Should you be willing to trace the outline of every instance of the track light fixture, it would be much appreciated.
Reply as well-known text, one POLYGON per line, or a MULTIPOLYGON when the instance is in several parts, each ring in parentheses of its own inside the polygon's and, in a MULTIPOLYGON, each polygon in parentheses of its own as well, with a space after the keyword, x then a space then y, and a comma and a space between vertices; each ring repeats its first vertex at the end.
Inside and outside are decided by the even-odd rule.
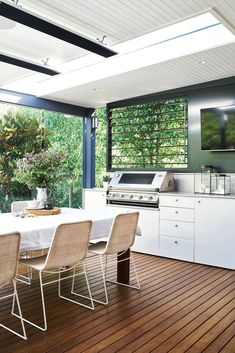
POLYGON ((54 37, 61 40, 79 47, 89 51, 107 58, 117 54, 118 53, 96 42, 67 30, 49 22, 33 15, 28 12, 24 11, 20 8, 12 5, 9 5, 5 3, 0 1, 0 16, 2 16, 16 22, 54 37))
POLYGON ((0 54, 0 61, 9 64, 20 67, 30 70, 42 73, 48 75, 53 76, 58 74, 61 72, 56 71, 51 69, 46 66, 39 65, 26 61, 16 58, 4 54, 0 54))

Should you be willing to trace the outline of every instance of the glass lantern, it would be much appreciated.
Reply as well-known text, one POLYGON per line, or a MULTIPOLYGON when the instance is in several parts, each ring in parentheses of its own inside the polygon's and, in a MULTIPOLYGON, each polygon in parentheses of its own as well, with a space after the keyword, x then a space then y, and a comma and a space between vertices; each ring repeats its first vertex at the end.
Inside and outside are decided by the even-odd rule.
POLYGON ((226 175, 227 174, 214 174, 216 175, 212 176, 211 188, 211 192, 212 194, 225 195, 229 195, 231 192, 231 177, 226 175))
POLYGON ((195 193, 206 194, 210 194, 211 192, 212 174, 214 172, 214 168, 212 166, 208 165, 201 165, 200 168, 201 168, 201 172, 199 174, 195 175, 195 193))

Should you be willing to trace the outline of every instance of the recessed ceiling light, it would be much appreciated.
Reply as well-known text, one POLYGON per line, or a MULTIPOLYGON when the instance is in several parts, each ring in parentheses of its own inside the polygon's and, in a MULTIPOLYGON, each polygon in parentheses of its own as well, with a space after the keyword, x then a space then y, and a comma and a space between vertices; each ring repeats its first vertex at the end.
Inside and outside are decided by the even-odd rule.
POLYGON ((204 65, 207 63, 207 60, 202 60, 198 62, 199 64, 204 65))

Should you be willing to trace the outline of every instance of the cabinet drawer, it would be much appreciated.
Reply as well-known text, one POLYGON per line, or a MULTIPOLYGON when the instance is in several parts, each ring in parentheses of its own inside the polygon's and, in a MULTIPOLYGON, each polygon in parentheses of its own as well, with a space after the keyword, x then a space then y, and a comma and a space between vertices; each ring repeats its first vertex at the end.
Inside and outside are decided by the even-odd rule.
POLYGON ((194 241, 190 239, 174 238, 166 236, 160 236, 160 255, 163 256, 177 259, 189 261, 193 261, 194 255, 194 241))
POLYGON ((194 237, 194 223, 188 222, 177 221, 169 220, 162 220, 161 218, 160 223, 160 235, 165 235, 175 237, 189 238, 193 239, 194 237))
POLYGON ((160 209, 162 205, 163 206, 176 207, 190 208, 194 208, 194 197, 173 196, 172 196, 160 195, 160 209))
POLYGON ((165 207, 161 207, 160 210, 160 218, 163 219, 176 220, 183 221, 194 222, 194 209, 188 208, 165 207))

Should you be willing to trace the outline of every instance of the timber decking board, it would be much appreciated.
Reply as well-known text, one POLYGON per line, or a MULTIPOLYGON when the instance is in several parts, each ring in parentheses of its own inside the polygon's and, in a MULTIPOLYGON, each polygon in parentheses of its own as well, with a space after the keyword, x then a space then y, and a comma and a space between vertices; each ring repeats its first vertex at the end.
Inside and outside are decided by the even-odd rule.
POLYGON ((221 349, 220 353, 234 353, 235 341, 235 335, 233 330, 233 338, 225 345, 223 349, 221 349))
MULTIPOLYGON (((167 353, 235 353, 235 271, 136 253, 135 258, 141 286, 140 292, 135 290, 114 285, 109 285, 109 304, 105 306, 96 304, 96 308, 94 312, 58 298, 56 284, 45 287, 45 295, 48 320, 48 328, 47 332, 42 332, 26 324, 28 341, 24 341, 2 329, 0 337, 0 353, 77 353, 81 352, 90 353, 138 352, 146 353, 150 352, 167 353)), ((19 283, 18 285, 22 308, 25 315, 33 314, 34 320, 40 320, 41 314, 41 308, 37 276, 34 275, 32 287, 19 283)), ((97 294, 101 291, 99 269, 96 262, 96 258, 91 258, 88 265, 89 271, 92 275, 91 279, 93 291, 97 294)), ((18 321, 7 316, 7 310, 10 310, 10 301, 6 304, 0 301, 1 318, 5 318, 5 323, 12 323, 12 327, 21 328, 18 321)), ((67 279, 63 285, 65 291, 69 289, 67 279)), ((2 288, 0 294, 5 294, 8 290, 2 288)), ((111 273, 115 275, 117 269, 113 268, 111 273)), ((85 283, 81 279, 80 288, 85 283)))

